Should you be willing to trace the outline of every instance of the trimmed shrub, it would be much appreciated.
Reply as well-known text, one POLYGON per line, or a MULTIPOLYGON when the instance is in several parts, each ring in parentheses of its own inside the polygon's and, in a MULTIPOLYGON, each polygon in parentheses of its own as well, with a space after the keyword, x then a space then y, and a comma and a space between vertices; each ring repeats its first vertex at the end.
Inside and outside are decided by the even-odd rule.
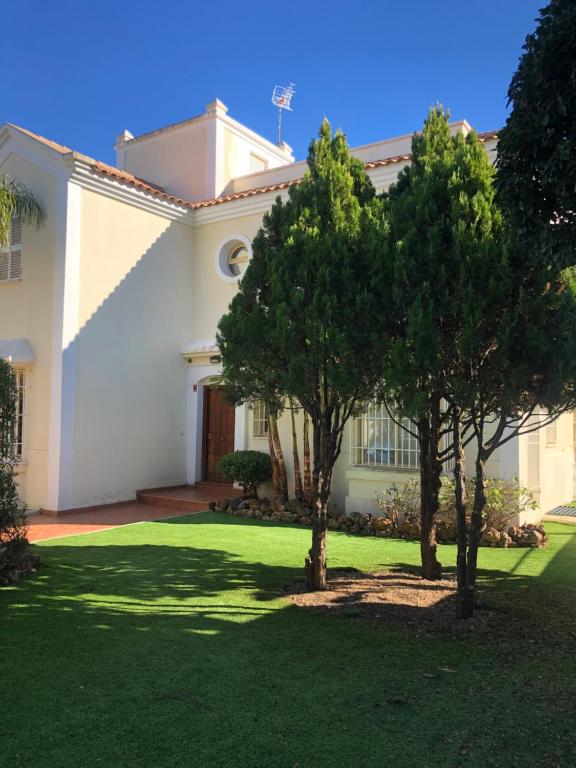
MULTIPOLYGON (((538 505, 527 490, 514 481, 495 479, 488 479, 486 483, 486 503, 483 514, 484 522, 484 530, 493 530, 505 533, 523 512, 536 509, 538 505)), ((417 480, 411 478, 405 483, 392 486, 384 492, 377 494, 377 503, 384 517, 390 521, 389 531, 393 535, 399 535, 405 538, 418 538, 420 529, 420 506, 419 485, 417 480)), ((454 495, 454 479, 443 476, 439 497, 440 507, 436 517, 436 525, 437 537, 440 542, 454 542, 456 538, 456 515, 454 495)), ((473 479, 465 483, 470 507, 470 501, 473 497, 475 484, 473 479)))
POLYGON ((240 450, 222 457, 219 461, 219 470, 226 478, 241 485, 244 490, 245 495, 258 499, 258 489, 261 484, 272 479, 272 466, 270 456, 263 452, 252 450, 240 450))
POLYGON ((14 430, 17 392, 15 376, 11 364, 0 358, 0 584, 17 577, 19 571, 24 570, 28 549, 27 532, 28 526, 25 510, 18 497, 17 486, 15 477, 17 462, 13 449, 14 445, 14 430))

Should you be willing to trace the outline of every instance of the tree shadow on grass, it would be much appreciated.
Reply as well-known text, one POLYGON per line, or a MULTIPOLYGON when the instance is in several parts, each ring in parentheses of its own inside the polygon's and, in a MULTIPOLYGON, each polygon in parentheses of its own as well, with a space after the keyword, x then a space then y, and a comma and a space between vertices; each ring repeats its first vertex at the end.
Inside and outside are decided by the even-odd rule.
MULTIPOLYGON (((476 637, 425 636, 385 622, 375 625, 351 613, 337 617, 315 614, 278 599, 281 586, 302 576, 300 569, 254 562, 222 549, 145 544, 72 546, 56 543, 39 547, 43 560, 39 574, 0 595, 6 607, 0 642, 6 655, 18 651, 18 663, 6 665, 0 684, 10 691, 10 706, 3 715, 3 755, 22 768, 34 766, 119 765, 130 768, 142 765, 233 768, 291 768, 295 765, 331 768, 335 765, 413 767, 424 759, 430 768, 451 764, 475 768, 569 764, 574 716, 573 681, 574 662, 566 647, 550 667, 549 641, 531 644, 527 630, 515 640, 478 642, 476 637), (21 722, 33 724, 23 740, 21 722)), ((542 597, 555 595, 573 564, 576 540, 557 552, 543 575, 542 597)), ((511 602, 532 591, 539 578, 484 568, 481 579, 495 583, 495 593, 508 584, 511 602)), ((425 609, 413 608, 413 622, 420 623, 425 609)), ((397 562, 390 572, 407 571, 413 566, 397 562)))

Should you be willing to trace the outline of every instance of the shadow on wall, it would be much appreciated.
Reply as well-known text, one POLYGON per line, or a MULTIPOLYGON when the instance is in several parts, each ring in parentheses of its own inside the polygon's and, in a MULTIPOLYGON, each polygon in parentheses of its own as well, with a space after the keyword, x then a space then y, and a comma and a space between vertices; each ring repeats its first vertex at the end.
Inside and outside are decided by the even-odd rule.
MULTIPOLYGON (((186 405, 185 368, 180 357, 181 346, 191 336, 192 254, 192 229, 181 223, 171 221, 143 254, 130 257, 118 246, 109 249, 99 264, 93 252, 82 261, 80 300, 81 312, 90 316, 63 354, 64 379, 71 385, 62 389, 63 413, 60 508, 94 505, 132 498, 138 488, 185 483, 185 443, 186 405), (126 261, 126 272, 115 262, 126 261), (94 261, 98 267, 90 274, 94 261)), ((105 235, 112 244, 115 232, 105 231, 105 235)), ((99 239, 99 251, 105 251, 99 239)))

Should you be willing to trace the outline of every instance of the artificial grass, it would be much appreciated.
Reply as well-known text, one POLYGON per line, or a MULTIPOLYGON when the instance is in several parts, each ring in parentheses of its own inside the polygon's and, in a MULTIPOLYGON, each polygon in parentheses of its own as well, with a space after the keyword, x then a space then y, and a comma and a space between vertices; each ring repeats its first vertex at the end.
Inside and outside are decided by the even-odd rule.
MULTIPOLYGON (((405 627, 370 624, 354 617, 329 617, 297 608, 281 595, 284 584, 302 576, 302 560, 309 544, 310 530, 207 513, 42 543, 36 549, 43 560, 38 574, 0 592, 1 713, 0 765, 37 768, 167 766, 231 768, 438 767, 576 766, 575 710, 576 690, 576 526, 547 524, 551 545, 547 550, 481 550, 483 601, 507 613, 512 635, 429 635, 405 627)), ((417 565, 420 556, 415 543, 329 534, 329 564, 370 570, 417 565)), ((441 561, 453 566, 454 547, 441 547, 441 561)))

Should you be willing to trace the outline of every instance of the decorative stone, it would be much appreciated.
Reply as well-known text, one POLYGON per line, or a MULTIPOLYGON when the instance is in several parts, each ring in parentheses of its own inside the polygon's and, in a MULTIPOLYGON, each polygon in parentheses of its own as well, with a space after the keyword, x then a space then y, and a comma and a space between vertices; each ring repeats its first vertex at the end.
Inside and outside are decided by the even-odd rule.
POLYGON ((480 545, 483 546, 489 546, 493 547, 498 545, 500 541, 500 532, 493 528, 488 528, 484 533, 481 540, 480 545))

